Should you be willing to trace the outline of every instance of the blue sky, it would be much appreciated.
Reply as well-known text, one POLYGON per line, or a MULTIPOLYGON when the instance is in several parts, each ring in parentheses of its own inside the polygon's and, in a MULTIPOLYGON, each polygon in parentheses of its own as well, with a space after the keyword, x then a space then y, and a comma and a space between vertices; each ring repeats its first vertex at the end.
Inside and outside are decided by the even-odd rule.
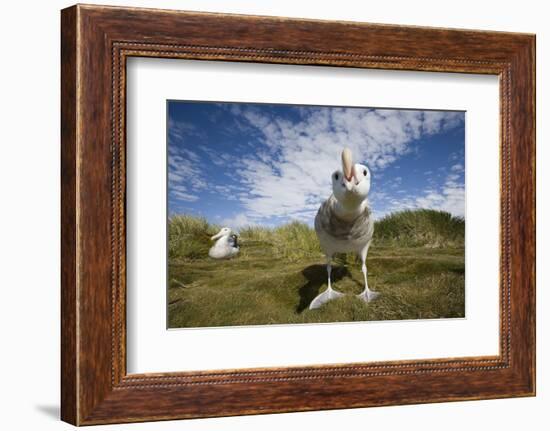
POLYGON ((251 224, 276 226, 296 219, 311 225, 319 204, 331 194, 331 173, 340 167, 340 154, 345 145, 352 150, 354 161, 367 164, 372 174, 369 204, 377 218, 402 209, 427 208, 445 210, 457 216, 464 217, 464 145, 465 139, 464 112, 306 106, 266 104, 168 101, 168 209, 170 215, 184 213, 204 217, 213 223, 225 225, 234 229, 251 224))

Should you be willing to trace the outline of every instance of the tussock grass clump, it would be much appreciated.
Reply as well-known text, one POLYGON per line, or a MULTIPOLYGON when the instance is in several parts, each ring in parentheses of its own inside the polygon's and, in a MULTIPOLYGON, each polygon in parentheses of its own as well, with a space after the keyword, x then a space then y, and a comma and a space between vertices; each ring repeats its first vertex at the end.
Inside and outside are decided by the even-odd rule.
POLYGON ((239 229, 242 256, 256 255, 260 252, 259 248, 263 246, 263 254, 268 254, 276 258, 286 259, 290 261, 294 261, 305 258, 314 257, 319 257, 321 252, 315 231, 307 225, 298 221, 294 221, 287 224, 274 228, 259 226, 249 226, 239 229))
POLYGON ((272 238, 272 230, 268 227, 263 226, 251 225, 239 229, 239 235, 241 239, 246 241, 250 243, 254 242, 258 242, 269 243, 272 238))
MULTIPOLYGON (((430 210, 408 210, 391 214, 375 222, 374 237, 371 250, 379 247, 391 249, 397 247, 450 248, 464 247, 465 220, 445 212, 430 210)), ((241 245, 239 258, 249 258, 260 255, 283 259, 294 262, 301 259, 320 258, 322 254, 316 234, 313 228, 302 222, 294 221, 275 228, 263 226, 249 226, 239 229, 239 241, 241 245)), ((169 219, 169 258, 174 259, 208 259, 208 249, 212 244, 209 238, 219 230, 219 226, 210 224, 203 218, 186 215, 177 215, 169 219)), ((354 264, 357 260, 355 253, 335 255, 335 262, 343 264, 354 264)))
POLYGON ((310 257, 321 257, 321 249, 315 231, 307 225, 297 221, 287 224, 276 228, 273 232, 273 243, 274 253, 277 257, 295 261, 299 259, 310 257))
POLYGON ((272 240, 273 232, 271 228, 263 226, 250 225, 239 229, 238 236, 239 234, 240 252, 237 258, 253 258, 260 254, 266 256, 272 256, 272 240))
POLYGON ((446 212, 432 210, 421 209, 417 210, 407 210, 391 214, 376 222, 374 234, 374 244, 390 246, 411 247, 428 247, 432 248, 464 246, 465 222, 463 218, 455 217, 446 212))
POLYGON ((169 218, 168 229, 168 254, 170 259, 178 258, 191 259, 198 259, 206 257, 211 244, 210 239, 220 228, 210 224, 203 218, 186 215, 177 215, 169 218))

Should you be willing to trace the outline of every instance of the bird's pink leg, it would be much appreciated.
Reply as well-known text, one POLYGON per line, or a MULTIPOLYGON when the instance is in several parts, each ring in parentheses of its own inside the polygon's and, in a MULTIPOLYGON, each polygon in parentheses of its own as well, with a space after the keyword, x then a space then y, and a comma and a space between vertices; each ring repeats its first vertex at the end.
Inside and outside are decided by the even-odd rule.
POLYGON ((331 266, 332 256, 327 256, 327 265, 328 283, 328 289, 332 289, 331 286, 331 271, 332 267, 331 266))
POLYGON ((368 250, 370 243, 363 248, 360 254, 362 262, 362 271, 364 279, 364 289, 362 293, 357 296, 366 302, 369 302, 379 296, 379 293, 371 291, 368 286, 367 276, 367 272, 366 259, 368 250))
POLYGON ((327 256, 327 265, 328 285, 327 289, 322 293, 316 296, 310 304, 309 308, 310 310, 318 308, 324 304, 329 301, 343 296, 344 295, 340 292, 333 290, 331 286, 331 264, 332 256, 327 256))

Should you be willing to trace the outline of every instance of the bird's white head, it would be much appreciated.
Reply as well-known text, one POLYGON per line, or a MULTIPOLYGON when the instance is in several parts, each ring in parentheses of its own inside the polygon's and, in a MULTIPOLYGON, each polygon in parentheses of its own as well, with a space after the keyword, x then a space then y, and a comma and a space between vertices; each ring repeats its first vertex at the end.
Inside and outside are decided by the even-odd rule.
POLYGON ((226 227, 224 227, 215 235, 211 237, 211 240, 214 240, 231 235, 232 232, 230 228, 226 227))
POLYGON ((350 148, 345 148, 342 153, 342 170, 335 171, 332 175, 332 181, 333 195, 343 207, 351 210, 356 208, 367 198, 370 188, 371 175, 367 166, 360 164, 353 164, 352 159, 352 154, 350 148))

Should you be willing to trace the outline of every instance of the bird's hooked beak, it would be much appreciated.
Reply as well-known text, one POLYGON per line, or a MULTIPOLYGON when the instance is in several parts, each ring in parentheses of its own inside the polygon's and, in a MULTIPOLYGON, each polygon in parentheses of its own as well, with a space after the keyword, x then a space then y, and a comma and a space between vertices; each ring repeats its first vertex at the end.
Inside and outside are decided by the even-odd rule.
POLYGON ((352 162, 352 154, 350 149, 345 147, 342 153, 342 163, 344 176, 347 181, 347 182, 351 182, 352 178, 356 177, 355 176, 355 172, 354 165, 352 162))

